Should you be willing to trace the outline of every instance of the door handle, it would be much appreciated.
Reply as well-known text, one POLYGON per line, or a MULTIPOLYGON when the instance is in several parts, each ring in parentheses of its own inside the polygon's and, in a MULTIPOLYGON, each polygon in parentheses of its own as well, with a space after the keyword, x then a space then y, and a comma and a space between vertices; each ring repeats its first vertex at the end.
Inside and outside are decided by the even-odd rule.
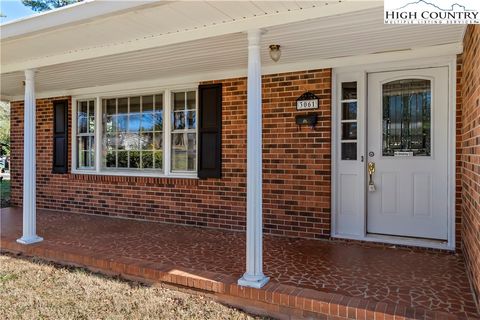
POLYGON ((373 181, 373 175, 375 172, 375 163, 373 162, 369 162, 367 165, 368 176, 369 176, 368 182, 368 186, 369 192, 373 192, 376 190, 375 185, 373 181))

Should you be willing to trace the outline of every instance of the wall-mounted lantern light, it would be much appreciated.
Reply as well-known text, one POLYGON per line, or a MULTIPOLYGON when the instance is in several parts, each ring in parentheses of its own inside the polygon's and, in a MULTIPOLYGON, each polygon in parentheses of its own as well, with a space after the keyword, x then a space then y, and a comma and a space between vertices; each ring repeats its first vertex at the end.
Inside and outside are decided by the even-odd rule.
POLYGON ((280 45, 275 45, 273 44, 269 46, 270 50, 270 55, 271 59, 275 62, 279 61, 281 54, 280 45))

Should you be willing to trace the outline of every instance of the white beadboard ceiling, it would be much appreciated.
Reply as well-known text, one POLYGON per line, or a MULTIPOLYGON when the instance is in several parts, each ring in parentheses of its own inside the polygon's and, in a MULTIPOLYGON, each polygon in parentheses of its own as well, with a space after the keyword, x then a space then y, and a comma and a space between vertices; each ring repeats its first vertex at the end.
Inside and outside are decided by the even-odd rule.
MULTIPOLYGON (((290 12, 326 5, 336 5, 340 2, 311 1, 261 2, 169 2, 96 20, 89 21, 81 25, 81 36, 74 36, 77 24, 65 28, 27 36, 29 50, 25 50, 25 37, 2 40, 2 64, 31 59, 40 56, 54 55, 58 50, 44 43, 60 42, 62 50, 87 50, 96 46, 102 46, 159 33, 176 32, 182 29, 201 28, 207 23, 221 23, 253 16, 274 14, 281 11, 290 12)), ((193 74, 211 74, 235 70, 247 70, 247 41, 245 33, 234 33, 124 53, 46 66, 37 69, 36 92, 52 92, 163 78, 188 79, 193 74)), ((268 44, 281 44, 282 56, 279 64, 289 65, 304 61, 312 61, 404 50, 449 44, 461 43, 465 26, 459 25, 384 25, 383 20, 383 7, 268 27, 262 39, 262 65, 268 67, 276 64, 269 59, 268 44)), ((24 77, 22 70, 1 74, 1 92, 3 96, 19 96, 23 93, 22 81, 24 77)))
MULTIPOLYGON (((118 46, 123 44, 158 38, 163 36, 180 34, 196 30, 246 21, 265 16, 274 16, 280 13, 307 11, 314 8, 341 5, 341 1, 337 0, 330 1, 286 1, 274 2, 238 1, 176 1, 172 2, 162 1, 153 2, 147 6, 143 5, 124 12, 70 24, 63 25, 41 33, 35 32, 21 36, 2 38, 2 64, 7 65, 17 62, 27 61, 41 57, 55 56, 62 53, 85 52, 95 49, 118 46), (35 50, 25 50, 26 45, 35 50)), ((7 24, 4 28, 8 31, 15 26, 7 24)), ((112 6, 117 5, 112 1, 112 6)))

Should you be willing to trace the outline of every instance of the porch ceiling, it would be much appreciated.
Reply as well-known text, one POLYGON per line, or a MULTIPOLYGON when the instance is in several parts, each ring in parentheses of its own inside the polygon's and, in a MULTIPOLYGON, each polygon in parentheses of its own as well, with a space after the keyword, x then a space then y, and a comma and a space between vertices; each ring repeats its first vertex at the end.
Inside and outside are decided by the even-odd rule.
MULTIPOLYGON (((324 66, 335 66, 334 59, 348 57, 461 43, 465 27, 461 25, 384 25, 383 20, 383 7, 377 7, 364 10, 316 18, 285 24, 277 24, 264 28, 266 32, 262 39, 262 64, 265 74, 279 70, 292 71, 318 67, 322 61, 324 66), (280 62, 275 63, 269 59, 268 48, 269 44, 281 44, 282 56, 280 62)), ((193 81, 217 79, 228 76, 246 76, 247 52, 246 35, 242 32, 232 32, 195 40, 175 43, 122 53, 106 55, 64 63, 52 64, 37 68, 36 91, 41 94, 78 94, 80 89, 139 81, 148 82, 155 79, 163 79, 171 85, 193 81)), ((25 41, 15 38, 2 40, 2 67, 31 59, 35 56, 47 56, 55 54, 51 46, 43 44, 58 41, 66 51, 89 50, 98 46, 114 46, 126 39, 152 34, 152 30, 160 30, 164 33, 177 32, 173 29, 195 29, 206 23, 201 17, 210 17, 209 23, 222 23, 251 16, 266 15, 282 12, 307 11, 320 3, 303 2, 251 2, 237 7, 221 2, 209 3, 201 8, 197 2, 177 2, 162 11, 168 21, 159 17, 158 7, 167 6, 163 2, 155 7, 105 18, 82 26, 82 37, 73 36, 75 26, 39 35, 34 34, 27 37, 29 50, 22 50, 25 41), (45 42, 45 37, 52 38, 45 42)), ((22 70, 1 74, 1 96, 18 97, 23 94, 22 82, 24 75, 22 70)))
POLYGON ((114 10, 118 4, 113 4, 110 12, 91 13, 80 20, 76 17, 83 12, 79 9, 96 10, 101 1, 86 1, 84 5, 79 5, 64 12, 66 16, 61 19, 55 16, 55 12, 45 14, 6 24, 1 26, 2 56, 2 73, 91 58, 146 49, 237 32, 243 32, 250 29, 261 28, 323 16, 380 6, 378 1, 351 2, 347 5, 338 0, 328 1, 271 2, 237 1, 153 1, 149 3, 141 2, 137 5, 133 4, 126 10, 114 10), (45 18, 45 22, 53 25, 49 28, 43 28, 44 23, 32 23, 45 18), (74 22, 63 21, 70 17, 74 22))

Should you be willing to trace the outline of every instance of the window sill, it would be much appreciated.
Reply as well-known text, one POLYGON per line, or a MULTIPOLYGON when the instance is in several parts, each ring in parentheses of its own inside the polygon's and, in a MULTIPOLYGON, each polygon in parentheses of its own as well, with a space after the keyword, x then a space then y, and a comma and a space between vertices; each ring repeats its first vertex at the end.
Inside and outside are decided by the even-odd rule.
POLYGON ((174 174, 168 175, 151 172, 142 172, 102 171, 98 172, 93 170, 72 170, 71 173, 74 179, 87 181, 110 182, 114 183, 119 182, 140 183, 145 184, 164 185, 168 184, 181 185, 197 185, 199 179, 196 174, 174 174))

